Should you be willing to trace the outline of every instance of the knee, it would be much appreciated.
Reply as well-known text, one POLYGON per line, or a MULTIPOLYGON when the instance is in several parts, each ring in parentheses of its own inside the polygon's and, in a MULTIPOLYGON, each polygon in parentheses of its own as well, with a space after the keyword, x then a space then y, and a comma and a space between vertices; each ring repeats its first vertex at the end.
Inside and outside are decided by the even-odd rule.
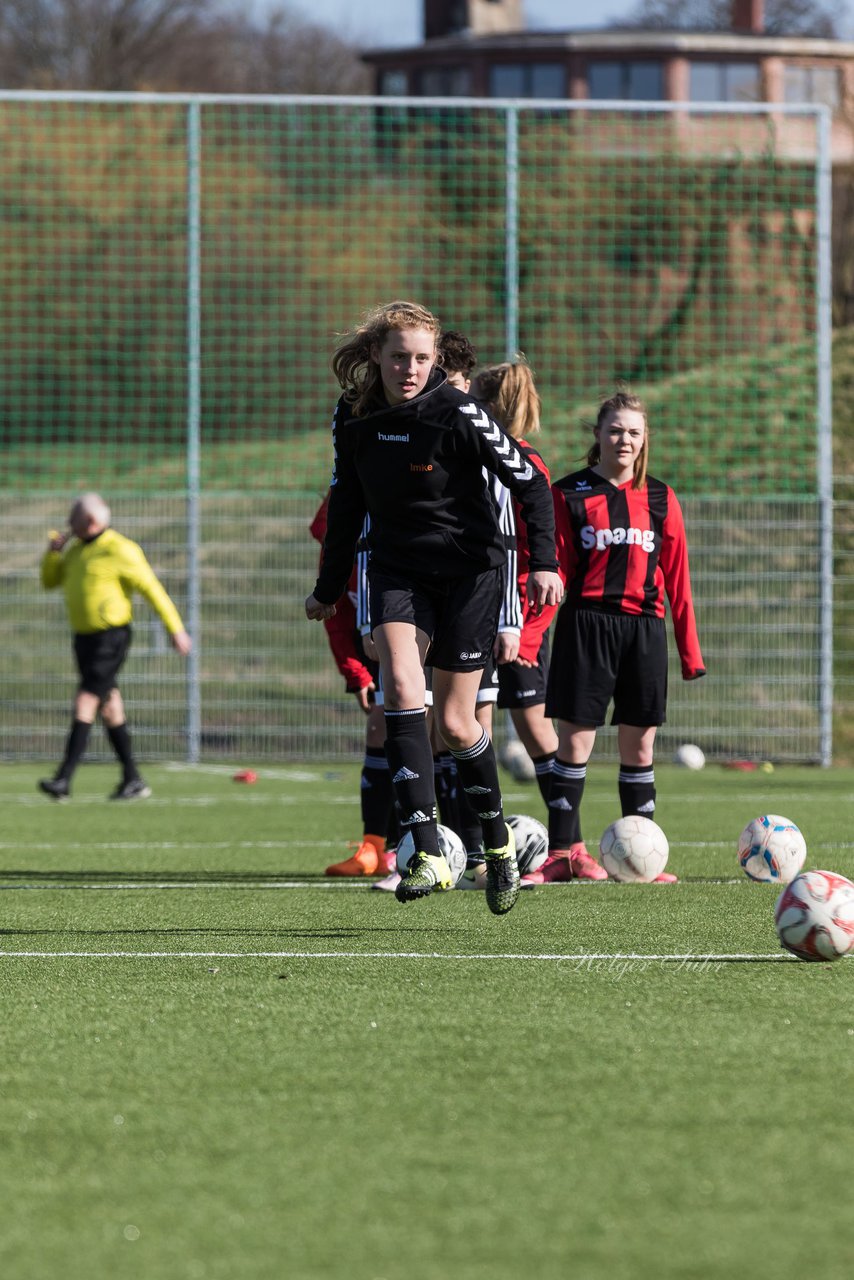
POLYGON ((470 746, 480 738, 483 731, 479 723, 473 718, 467 718, 461 714, 446 710, 438 721, 438 728, 442 739, 451 750, 463 750, 470 746))

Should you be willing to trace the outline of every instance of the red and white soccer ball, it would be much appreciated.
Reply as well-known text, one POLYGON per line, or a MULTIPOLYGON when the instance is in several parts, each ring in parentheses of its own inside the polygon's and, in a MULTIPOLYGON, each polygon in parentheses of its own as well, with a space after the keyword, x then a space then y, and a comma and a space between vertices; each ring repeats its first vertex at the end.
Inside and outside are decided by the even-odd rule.
POLYGON ((511 828, 514 834, 518 867, 521 875, 525 875, 539 868, 545 861, 548 855, 549 842, 548 831, 542 822, 530 816, 513 814, 506 816, 507 825, 511 828))
POLYGON ((788 819, 779 815, 770 814, 754 818, 741 833, 738 843, 738 861, 746 875, 753 881, 788 884, 800 873, 806 858, 807 850, 804 838, 798 827, 788 819))
POLYGON ((823 870, 810 870, 796 876, 779 897, 775 909, 775 925, 781 945, 800 958, 809 961, 830 961, 838 959, 854 950, 854 884, 843 876, 823 870))
POLYGON ((639 815, 631 815, 620 818, 610 825, 602 835, 599 847, 600 859, 610 878, 623 882, 651 883, 666 868, 669 852, 669 843, 662 829, 652 820, 639 815))
MULTIPOLYGON (((467 853, 461 838, 451 828, 438 824, 438 830, 440 851, 444 855, 451 872, 453 887, 457 884, 465 871, 467 862, 467 853)), ((402 876, 406 872, 408 865, 416 850, 411 831, 407 831, 398 843, 396 851, 396 862, 397 870, 402 876)))

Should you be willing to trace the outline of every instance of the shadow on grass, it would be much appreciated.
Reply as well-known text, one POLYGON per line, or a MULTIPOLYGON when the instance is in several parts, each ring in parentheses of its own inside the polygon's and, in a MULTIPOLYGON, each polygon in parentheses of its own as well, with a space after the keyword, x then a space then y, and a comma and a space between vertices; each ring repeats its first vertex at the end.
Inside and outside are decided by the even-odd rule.
POLYGON ((392 927, 292 928, 196 927, 99 928, 95 929, 69 927, 63 928, 26 929, 0 928, 0 937, 54 937, 58 936, 91 937, 162 937, 191 936, 284 939, 352 940, 377 935, 399 937, 401 933, 412 933, 421 937, 432 934, 445 939, 449 933, 463 933, 467 930, 443 924, 439 926, 392 927))

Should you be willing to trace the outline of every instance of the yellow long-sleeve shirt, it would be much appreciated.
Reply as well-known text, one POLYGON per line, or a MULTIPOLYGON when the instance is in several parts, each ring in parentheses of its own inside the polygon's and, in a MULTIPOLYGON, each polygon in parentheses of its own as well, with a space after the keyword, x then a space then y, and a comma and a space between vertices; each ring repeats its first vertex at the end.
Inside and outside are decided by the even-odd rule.
POLYGON ((145 597, 161 619, 168 633, 174 634, 184 629, 181 618, 174 604, 160 583, 138 544, 111 529, 107 529, 87 543, 74 539, 60 552, 47 550, 41 564, 41 582, 46 589, 63 588, 71 628, 77 634, 89 634, 130 623, 132 619, 132 594, 137 592, 145 597))

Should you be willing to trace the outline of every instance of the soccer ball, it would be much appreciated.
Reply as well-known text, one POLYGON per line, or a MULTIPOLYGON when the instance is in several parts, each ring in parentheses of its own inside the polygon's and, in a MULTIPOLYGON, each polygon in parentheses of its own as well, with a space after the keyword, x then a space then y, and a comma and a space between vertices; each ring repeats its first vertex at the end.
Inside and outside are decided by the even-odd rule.
POLYGON ((705 757, 700 747, 694 744, 682 744, 676 751, 674 757, 674 764, 692 770, 699 770, 703 768, 705 763, 705 757))
POLYGON ((798 827, 787 819, 778 815, 769 814, 755 818, 743 829, 738 842, 738 861, 748 877, 754 881, 787 884, 797 876, 804 864, 807 851, 804 838, 798 827))
MULTIPOLYGON (((456 885, 465 871, 467 862, 467 854, 461 838, 449 827, 438 823, 439 847, 451 871, 452 887, 456 885)), ((409 830, 401 837, 396 850, 396 864, 398 873, 402 875, 406 872, 409 862, 416 851, 412 834, 409 830)))
POLYGON ((499 755, 500 763, 510 774, 515 781, 531 781, 536 779, 536 772, 532 761, 521 741, 517 738, 509 738, 502 748, 499 755))
POLYGON ((548 831, 543 823, 529 815, 506 815, 507 826, 513 830, 516 846, 516 854, 520 874, 524 875, 539 868, 545 861, 548 855, 549 842, 548 831))
POLYGON ((606 829, 601 838, 599 848, 601 861, 611 878, 617 881, 651 883, 666 867, 669 853, 668 841, 662 829, 653 821, 640 815, 628 815, 617 820, 606 829))
POLYGON ((836 873, 820 870, 811 870, 797 875, 780 895, 775 907, 775 927, 782 946, 800 958, 809 961, 833 961, 854 950, 854 883, 836 873))

